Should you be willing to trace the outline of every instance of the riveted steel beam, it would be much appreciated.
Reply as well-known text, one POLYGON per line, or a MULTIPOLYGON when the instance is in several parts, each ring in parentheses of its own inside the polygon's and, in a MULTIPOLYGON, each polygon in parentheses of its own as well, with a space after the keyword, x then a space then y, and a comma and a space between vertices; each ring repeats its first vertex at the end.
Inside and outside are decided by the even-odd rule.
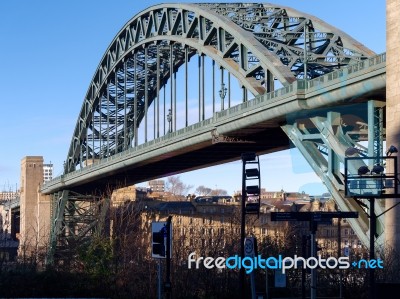
MULTIPOLYGON (((137 129, 143 119, 147 122, 147 110, 169 79, 173 80, 180 66, 197 53, 208 56, 238 79, 243 87, 245 100, 248 91, 255 95, 262 94, 273 89, 272 78, 276 78, 284 85, 293 82, 304 74, 304 53, 307 48, 307 77, 312 78, 322 75, 349 63, 361 60, 374 53, 343 32, 318 19, 286 7, 273 6, 269 4, 216 3, 214 4, 162 4, 143 11, 131 19, 117 34, 106 51, 89 86, 74 133, 66 162, 65 171, 69 172, 85 165, 89 159, 94 161, 114 155, 132 146, 138 145, 137 129), (173 49, 173 54, 167 53, 170 45, 173 49), (123 93, 126 104, 120 99, 123 93), (307 35, 303 34, 307 25, 307 35), (162 58, 157 64, 157 56, 162 58)), ((173 111, 173 125, 176 130, 176 117, 179 111, 173 111)))
MULTIPOLYGON (((368 103, 340 111, 313 112, 318 116, 307 117, 307 116, 289 118, 288 123, 282 126, 282 128, 331 193, 341 211, 360 211, 360 218, 349 220, 352 227, 365 246, 369 246, 369 221, 367 215, 362 206, 352 198, 346 198, 344 194, 344 178, 343 169, 344 161, 349 149, 355 149, 351 155, 368 155, 375 152, 375 144, 381 142, 383 129, 380 125, 382 121, 377 120, 377 110, 383 107, 385 103, 369 101, 368 103), (368 141, 369 146, 365 147, 362 143, 368 141)), ((381 236, 378 240, 382 245, 384 226, 383 208, 381 204, 375 206, 376 214, 383 215, 377 219, 377 233, 381 236)), ((361 166, 366 166, 363 159, 353 161, 348 166, 349 172, 355 174, 361 166)), ((368 206, 368 202, 364 202, 365 206, 368 206)))

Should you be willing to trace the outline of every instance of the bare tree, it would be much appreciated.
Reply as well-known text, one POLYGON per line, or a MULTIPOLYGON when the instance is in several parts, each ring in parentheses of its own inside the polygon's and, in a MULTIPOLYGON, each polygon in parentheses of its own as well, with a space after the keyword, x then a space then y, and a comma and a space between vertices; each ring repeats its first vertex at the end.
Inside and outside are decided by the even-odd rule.
POLYGON ((205 196, 209 195, 214 196, 223 196, 228 195, 228 192, 226 190, 222 189, 217 189, 219 188, 214 189, 207 187, 204 186, 204 185, 200 185, 202 186, 197 187, 195 191, 199 196, 205 196))
POLYGON ((187 185, 182 182, 179 176, 171 176, 167 178, 166 187, 166 191, 170 193, 172 196, 174 200, 180 200, 183 198, 185 198, 189 190, 193 188, 193 186, 191 185, 187 185))
POLYGON ((211 195, 218 196, 224 196, 228 195, 228 192, 226 190, 222 189, 215 189, 211 191, 211 195))
POLYGON ((199 196, 205 196, 210 194, 212 190, 211 188, 206 187, 203 185, 199 186, 198 186, 195 191, 199 196))

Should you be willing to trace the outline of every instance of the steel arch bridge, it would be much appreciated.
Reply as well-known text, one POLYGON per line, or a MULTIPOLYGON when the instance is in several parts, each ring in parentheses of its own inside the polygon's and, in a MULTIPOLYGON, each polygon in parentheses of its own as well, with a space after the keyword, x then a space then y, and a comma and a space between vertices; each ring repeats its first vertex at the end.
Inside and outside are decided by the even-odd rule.
MULTIPOLYGON (((146 150, 146 145, 156 146, 155 141, 171 139, 182 132, 190 134, 193 130, 210 123, 209 114, 215 119, 226 117, 233 118, 248 114, 245 109, 277 99, 286 97, 307 99, 306 88, 314 105, 302 102, 304 109, 340 105, 346 99, 366 102, 369 95, 383 103, 385 55, 379 56, 343 32, 317 18, 287 7, 280 7, 268 4, 232 3, 216 4, 163 4, 151 7, 134 16, 117 34, 103 56, 90 84, 82 105, 68 153, 63 176, 44 186, 42 192, 54 195, 49 259, 54 255, 56 243, 66 247, 84 237, 97 226, 94 211, 99 211, 98 201, 93 197, 79 196, 63 179, 88 170, 88 177, 125 153, 129 160, 131 150, 146 150), (79 224, 68 222, 75 213, 92 217, 79 224), (353 85, 347 93, 342 90, 346 79, 353 85), (322 94, 327 94, 328 104, 321 103, 322 94), (317 93, 316 88, 326 83, 327 87, 317 93), (237 82, 236 89, 231 79, 237 82), (251 102, 249 96, 256 97, 251 102), (91 224, 83 227, 83 222, 91 224)), ((314 124, 311 130, 296 121, 286 124, 285 109, 271 111, 270 119, 259 121, 264 125, 272 123, 273 113, 278 112, 279 123, 273 124, 283 135, 278 137, 273 129, 269 139, 285 137, 286 146, 280 141, 270 146, 269 152, 288 148, 289 139, 296 145, 328 187, 343 210, 360 209, 355 202, 343 200, 339 164, 345 146, 357 145, 343 130, 336 130, 340 112, 325 112, 325 119, 315 114, 305 124, 314 124), (335 139, 325 131, 335 127, 335 139)), ((370 104, 375 118, 369 125, 371 143, 378 149, 383 140, 382 105, 370 104)), ((243 139, 250 130, 245 131, 240 137, 218 136, 217 130, 212 130, 213 141, 224 138, 231 148, 248 141, 243 139)), ((352 225, 357 233, 363 234, 363 242, 368 245, 368 219, 364 218, 359 221, 353 220, 352 225)), ((123 161, 117 164, 126 167, 123 161)), ((74 180, 86 181, 78 177, 74 180)))
MULTIPOLYGON (((171 129, 176 130, 176 120, 178 116, 184 119, 184 125, 188 126, 188 93, 190 76, 187 69, 188 62, 195 55, 199 56, 199 121, 204 120, 205 109, 204 88, 204 56, 210 57, 222 71, 220 79, 224 85, 223 70, 236 77, 244 92, 243 100, 247 100, 247 90, 254 96, 274 90, 274 78, 283 86, 303 78, 312 79, 354 62, 358 62, 374 53, 341 31, 312 16, 307 15, 287 7, 278 7, 268 4, 215 4, 164 4, 151 7, 132 18, 116 36, 106 51, 96 71, 83 102, 80 114, 75 128, 66 163, 65 172, 68 173, 82 167, 86 163, 111 156, 138 145, 139 135, 138 129, 140 125, 146 126, 142 140, 149 141, 148 122, 148 110, 153 104, 155 137, 159 137, 166 129, 165 120, 170 117, 171 129), (186 71, 184 83, 185 95, 185 111, 177 111, 176 94, 176 74, 182 67, 186 71), (170 104, 164 104, 160 112, 160 90, 164 89, 170 80, 170 104), (166 108, 171 109, 170 116, 166 115, 166 108)), ((232 96, 230 89, 227 96, 232 96)))

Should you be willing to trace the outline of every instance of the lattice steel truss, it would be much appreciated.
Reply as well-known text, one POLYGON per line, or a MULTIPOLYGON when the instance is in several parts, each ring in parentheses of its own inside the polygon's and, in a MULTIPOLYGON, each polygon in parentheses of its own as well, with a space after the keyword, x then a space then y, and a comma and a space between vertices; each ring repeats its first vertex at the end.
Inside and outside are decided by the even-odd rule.
MULTIPOLYGON (((362 167, 368 167, 372 170, 374 165, 384 165, 382 157, 374 156, 374 154, 382 153, 382 142, 385 138, 383 122, 385 103, 371 100, 366 103, 350 105, 345 107, 328 109, 313 113, 309 116, 302 115, 301 117, 294 115, 288 118, 288 121, 282 128, 296 147, 325 185, 334 198, 339 210, 344 211, 356 211, 360 213, 358 219, 347 219, 360 240, 368 247, 369 243, 368 231, 370 227, 370 222, 363 208, 359 203, 364 203, 366 207, 368 202, 362 199, 356 201, 352 198, 347 198, 346 189, 346 179, 353 179, 359 175, 358 170, 362 167), (375 158, 365 158, 369 156, 375 158)), ((382 217, 376 220, 376 233, 379 237, 377 242, 382 245, 384 241, 384 221, 382 217)), ((389 195, 384 195, 382 190, 378 188, 372 189, 372 183, 365 178, 359 185, 367 184, 370 192, 382 192, 381 197, 389 197, 389 195)), ((375 207, 377 214, 383 214, 384 209, 384 202, 379 202, 375 207)), ((388 182, 393 184, 396 178, 393 174, 387 175, 388 182)), ((385 191, 397 192, 397 189, 387 187, 385 191)), ((373 180, 375 177, 371 174, 369 178, 373 180)), ((372 181, 376 186, 380 182, 372 181)), ((366 194, 363 198, 369 198, 366 194)))
POLYGON ((84 195, 69 191, 64 190, 53 195, 52 206, 50 243, 46 263, 53 264, 54 260, 66 262, 71 259, 71 254, 76 254, 78 247, 84 245, 96 233, 101 234, 105 227, 105 217, 109 207, 109 200, 96 196, 84 195))
MULTIPOLYGON (((115 37, 106 51, 96 71, 83 102, 79 118, 76 125, 65 166, 65 173, 73 171, 97 160, 114 155, 138 144, 138 128, 142 121, 148 117, 148 109, 153 103, 155 114, 159 115, 159 104, 160 90, 170 79, 171 85, 175 79, 175 73, 195 55, 207 56, 235 77, 245 89, 255 95, 262 94, 275 88, 273 82, 275 78, 284 85, 297 79, 317 77, 349 63, 358 61, 374 53, 341 31, 312 16, 304 14, 287 7, 276 7, 269 4, 215 3, 213 4, 162 4, 143 11, 130 20, 115 37)), ((176 110, 176 104, 171 101, 172 117, 175 124, 177 115, 185 114, 176 110)), ((160 131, 160 116, 155 123, 155 137, 165 134, 165 122, 164 133, 160 131)), ((148 142, 147 129, 147 120, 144 140, 148 142)), ((188 74, 186 69, 185 83, 187 91, 188 74)), ((203 67, 199 57, 199 68, 203 67)))

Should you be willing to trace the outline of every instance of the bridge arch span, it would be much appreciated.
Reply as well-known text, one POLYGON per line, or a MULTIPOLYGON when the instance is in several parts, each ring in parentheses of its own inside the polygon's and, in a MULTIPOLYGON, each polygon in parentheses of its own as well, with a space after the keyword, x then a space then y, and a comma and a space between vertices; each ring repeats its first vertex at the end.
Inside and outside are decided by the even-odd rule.
MULTIPOLYGON (((163 4, 151 7, 134 16, 117 34, 103 56, 88 88, 73 135, 65 167, 65 174, 85 165, 115 154, 137 145, 138 128, 144 119, 147 127, 148 108, 152 105, 155 113, 160 90, 170 81, 171 87, 176 72, 194 56, 209 57, 230 74, 237 78, 243 88, 254 95, 258 95, 274 89, 274 79, 278 80, 282 85, 286 85, 298 79, 314 78, 353 62, 359 61, 374 54, 374 53, 341 31, 312 16, 297 11, 287 7, 277 7, 270 4, 217 3, 213 4, 163 4)), ((178 113, 171 99, 170 109, 175 118, 178 113)), ((159 126, 160 117, 153 123, 159 126)), ((204 97, 202 105, 204 119, 204 97)))

